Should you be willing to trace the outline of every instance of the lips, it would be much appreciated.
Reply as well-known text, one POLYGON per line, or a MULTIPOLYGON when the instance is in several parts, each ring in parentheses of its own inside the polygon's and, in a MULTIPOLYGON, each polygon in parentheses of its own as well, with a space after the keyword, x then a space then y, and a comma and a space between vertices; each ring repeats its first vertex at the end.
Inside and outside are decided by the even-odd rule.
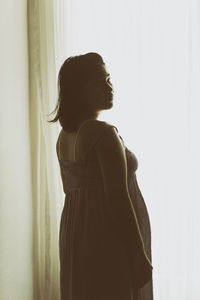
POLYGON ((108 99, 113 98, 113 94, 111 92, 110 94, 106 94, 106 98, 110 98, 108 99))

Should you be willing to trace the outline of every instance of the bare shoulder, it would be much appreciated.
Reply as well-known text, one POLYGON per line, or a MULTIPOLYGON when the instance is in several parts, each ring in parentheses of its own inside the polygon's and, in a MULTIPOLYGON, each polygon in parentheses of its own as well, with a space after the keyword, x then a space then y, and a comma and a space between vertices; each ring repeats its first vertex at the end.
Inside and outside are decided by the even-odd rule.
POLYGON ((101 134, 105 129, 109 127, 109 125, 107 122, 99 120, 88 120, 80 129, 77 134, 77 143, 78 145, 82 145, 84 148, 89 143, 96 138, 101 135, 101 134))
POLYGON ((98 156, 100 161, 102 161, 102 163, 106 163, 107 159, 109 162, 110 160, 114 163, 119 163, 124 158, 125 154, 125 149, 122 141, 120 138, 115 126, 106 126, 104 131, 103 133, 97 141, 94 146, 96 152, 98 156))
POLYGON ((88 133, 93 132, 100 130, 102 128, 106 127, 108 123, 104 121, 93 119, 89 120, 81 127, 80 133, 83 134, 88 134, 86 133, 90 134, 88 133))
POLYGON ((107 137, 107 132, 110 131, 114 134, 119 143, 121 143, 121 142, 117 133, 117 130, 115 126, 111 124, 104 121, 98 120, 88 120, 80 129, 77 135, 76 145, 77 153, 78 155, 82 153, 86 153, 90 148, 95 146, 102 138, 105 134, 107 137))

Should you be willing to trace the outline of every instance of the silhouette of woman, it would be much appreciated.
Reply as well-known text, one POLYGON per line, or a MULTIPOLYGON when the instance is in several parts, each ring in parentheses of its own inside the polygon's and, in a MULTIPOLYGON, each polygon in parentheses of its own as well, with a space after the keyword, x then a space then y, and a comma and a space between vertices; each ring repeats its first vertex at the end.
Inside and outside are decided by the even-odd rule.
POLYGON ((107 122, 97 119, 100 111, 112 108, 113 104, 113 87, 102 58, 99 54, 91 52, 83 55, 69 57, 61 66, 58 77, 58 85, 59 93, 58 102, 56 107, 57 115, 51 122, 59 121, 62 127, 57 142, 56 146, 65 197, 65 201, 61 216, 59 238, 60 276, 60 282, 61 300, 153 300, 153 292, 151 254, 151 232, 149 216, 144 200, 138 185, 135 172, 138 166, 136 155, 126 147, 122 138, 119 134, 117 127, 107 122))

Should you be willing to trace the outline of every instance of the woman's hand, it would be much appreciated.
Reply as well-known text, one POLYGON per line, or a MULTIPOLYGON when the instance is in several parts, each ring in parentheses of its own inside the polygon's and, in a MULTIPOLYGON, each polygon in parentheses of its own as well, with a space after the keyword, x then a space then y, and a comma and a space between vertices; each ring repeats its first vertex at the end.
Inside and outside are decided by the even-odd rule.
POLYGON ((132 268, 133 270, 133 286, 138 289, 145 285, 152 277, 152 273, 153 267, 150 261, 146 255, 144 250, 143 252, 139 252, 134 255, 134 260, 132 268))

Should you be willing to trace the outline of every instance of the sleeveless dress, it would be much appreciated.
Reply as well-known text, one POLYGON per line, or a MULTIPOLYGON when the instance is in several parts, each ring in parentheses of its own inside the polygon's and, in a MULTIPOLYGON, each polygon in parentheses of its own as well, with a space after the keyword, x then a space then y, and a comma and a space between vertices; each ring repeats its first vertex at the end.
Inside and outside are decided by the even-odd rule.
MULTIPOLYGON (((61 300, 153 300, 153 283, 151 278, 141 289, 132 288, 130 266, 128 262, 127 253, 125 249, 120 242, 115 225, 111 222, 109 206, 104 197, 102 176, 99 164, 93 146, 110 127, 114 127, 119 132, 115 126, 103 121, 97 121, 106 125, 104 130, 90 140, 89 151, 87 152, 83 161, 65 161, 58 158, 61 170, 64 175, 63 187, 65 194, 65 201, 61 216, 60 224, 59 239, 60 277, 60 288, 61 300)), ((151 232, 149 216, 144 200, 138 185, 135 173, 138 167, 138 162, 136 156, 124 144, 127 163, 127 180, 130 197, 136 214, 146 253, 150 261, 152 260, 151 253, 151 232)), ((119 134, 120 139, 125 143, 119 134)))

